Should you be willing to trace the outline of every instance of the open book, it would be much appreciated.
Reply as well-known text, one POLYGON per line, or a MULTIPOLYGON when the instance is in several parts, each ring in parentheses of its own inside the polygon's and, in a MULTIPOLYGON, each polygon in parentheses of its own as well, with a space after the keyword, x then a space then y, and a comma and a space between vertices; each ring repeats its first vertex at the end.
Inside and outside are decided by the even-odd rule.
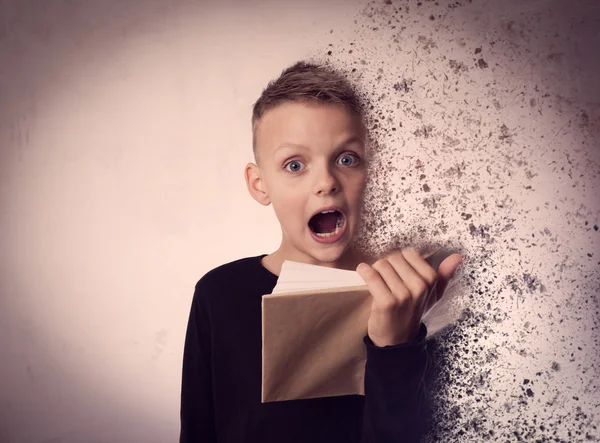
MULTIPOLYGON (((365 283, 357 272, 294 262, 284 261, 277 284, 271 294, 264 295, 262 301, 262 402, 266 402, 358 394, 364 394, 364 375, 366 359, 366 351, 363 339, 367 332, 367 326, 372 300, 365 283)), ((442 300, 422 318, 427 325, 429 337, 455 320, 461 309, 454 306, 457 298, 451 296, 451 281, 442 300)), ((449 255, 435 254, 426 260, 437 270, 439 263, 449 255)))

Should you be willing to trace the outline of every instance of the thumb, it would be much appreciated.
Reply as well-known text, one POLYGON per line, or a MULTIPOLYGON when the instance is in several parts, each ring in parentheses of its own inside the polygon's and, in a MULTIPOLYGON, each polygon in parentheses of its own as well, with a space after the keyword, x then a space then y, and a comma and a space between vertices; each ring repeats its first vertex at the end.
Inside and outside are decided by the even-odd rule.
POLYGON ((438 269, 438 278, 446 283, 453 278, 458 268, 463 261, 463 257, 459 254, 455 253, 446 258, 440 265, 438 269))
POLYGON ((426 302, 426 307, 425 312, 436 304, 443 296, 449 282, 454 276, 458 268, 463 260, 463 258, 460 254, 456 253, 449 256, 440 263, 437 273, 438 275, 435 286, 432 290, 429 298, 426 302))

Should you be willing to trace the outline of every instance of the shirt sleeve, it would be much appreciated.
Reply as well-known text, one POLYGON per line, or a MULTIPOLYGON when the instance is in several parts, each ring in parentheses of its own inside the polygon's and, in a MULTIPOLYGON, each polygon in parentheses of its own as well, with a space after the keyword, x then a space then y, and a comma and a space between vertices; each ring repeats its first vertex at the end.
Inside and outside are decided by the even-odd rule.
POLYGON ((427 419, 426 396, 424 379, 428 359, 426 345, 427 328, 422 322, 417 338, 412 342, 394 346, 376 347, 367 335, 364 340, 367 352, 367 359, 365 371, 365 397, 361 443, 391 443, 418 442, 423 432, 423 425, 427 419))
POLYGON ((209 315, 206 297, 203 291, 202 280, 196 285, 189 317, 185 340, 183 356, 180 421, 181 419, 180 443, 216 442, 215 418, 213 400, 211 366, 211 347, 209 315))

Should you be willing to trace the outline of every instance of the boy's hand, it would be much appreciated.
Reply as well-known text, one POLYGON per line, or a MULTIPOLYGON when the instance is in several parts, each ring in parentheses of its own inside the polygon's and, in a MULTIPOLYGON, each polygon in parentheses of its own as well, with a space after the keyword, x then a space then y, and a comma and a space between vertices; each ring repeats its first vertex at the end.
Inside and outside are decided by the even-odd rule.
POLYGON ((373 298, 371 313, 368 323, 368 335, 375 345, 379 347, 399 344, 412 341, 418 333, 422 315, 441 298, 449 281, 462 261, 462 256, 455 253, 446 258, 440 265, 437 273, 414 248, 408 248, 401 251, 397 251, 377 261, 371 266, 365 263, 359 264, 356 270, 365 282, 373 298))

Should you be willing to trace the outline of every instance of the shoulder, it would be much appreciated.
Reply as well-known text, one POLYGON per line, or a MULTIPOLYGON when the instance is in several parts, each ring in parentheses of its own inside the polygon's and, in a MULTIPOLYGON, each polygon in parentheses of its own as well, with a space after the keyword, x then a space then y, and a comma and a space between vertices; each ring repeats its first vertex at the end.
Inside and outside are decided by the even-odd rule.
POLYGON ((262 256, 252 256, 238 259, 218 266, 205 273, 197 282, 195 286, 196 297, 201 297, 206 294, 210 293, 214 293, 215 289, 222 289, 228 287, 234 282, 244 278, 248 273, 260 266, 260 260, 262 256))

